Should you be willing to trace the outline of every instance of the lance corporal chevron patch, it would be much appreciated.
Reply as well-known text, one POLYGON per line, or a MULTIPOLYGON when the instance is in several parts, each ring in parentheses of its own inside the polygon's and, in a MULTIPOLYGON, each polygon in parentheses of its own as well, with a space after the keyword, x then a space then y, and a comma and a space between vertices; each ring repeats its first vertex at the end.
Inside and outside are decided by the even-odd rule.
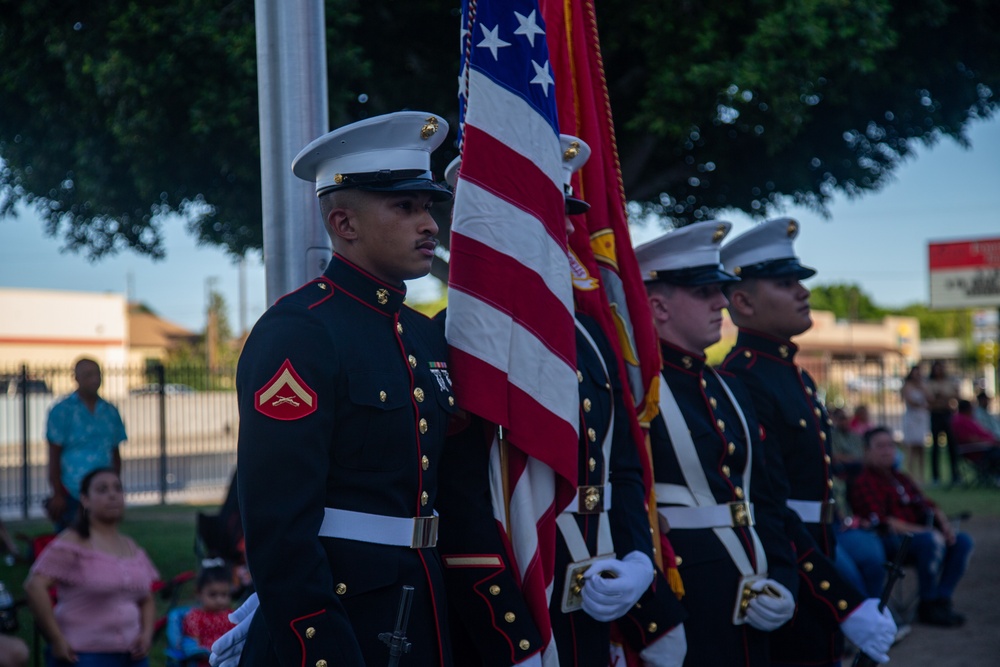
POLYGON ((317 409, 318 395, 302 379, 294 369, 287 358, 272 378, 260 389, 255 394, 255 407, 258 412, 277 420, 296 420, 307 416, 317 409))

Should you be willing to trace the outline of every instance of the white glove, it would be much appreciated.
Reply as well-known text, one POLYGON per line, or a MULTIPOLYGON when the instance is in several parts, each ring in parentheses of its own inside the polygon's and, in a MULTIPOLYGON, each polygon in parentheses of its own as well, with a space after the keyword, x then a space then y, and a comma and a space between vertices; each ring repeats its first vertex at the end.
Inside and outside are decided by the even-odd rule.
POLYGON ((795 608, 795 601, 789 590, 778 582, 772 579, 763 579, 755 582, 751 585, 751 589, 759 594, 750 600, 746 612, 746 620, 750 625, 758 630, 768 632, 776 629, 785 623, 793 616, 795 608), (778 593, 777 597, 760 591, 769 586, 769 591, 778 593))
POLYGON ((211 667, 237 667, 252 620, 259 605, 257 593, 252 593, 240 607, 228 616, 229 620, 237 625, 228 631, 213 643, 209 660, 211 667))
POLYGON ((646 555, 638 551, 632 551, 621 560, 613 559, 604 559, 596 561, 587 571, 585 575, 586 582, 582 591, 582 607, 587 614, 598 621, 609 622, 623 616, 639 599, 652 582, 654 574, 652 563, 646 555), (606 578, 599 575, 603 572, 614 573, 615 578, 606 578))
POLYGON ((892 645, 897 628, 888 609, 878 610, 879 600, 875 598, 869 598, 856 608, 840 625, 846 637, 865 654, 877 662, 882 663, 889 661, 888 650, 892 645))
POLYGON ((687 645, 686 636, 683 624, 679 624, 640 652, 640 657, 644 667, 681 667, 686 656, 687 645))

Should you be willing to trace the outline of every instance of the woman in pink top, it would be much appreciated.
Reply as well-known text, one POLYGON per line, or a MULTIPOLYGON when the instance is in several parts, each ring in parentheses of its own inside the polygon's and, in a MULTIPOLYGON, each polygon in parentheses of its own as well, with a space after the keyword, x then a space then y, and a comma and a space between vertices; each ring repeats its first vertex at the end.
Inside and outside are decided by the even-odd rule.
POLYGON ((49 667, 75 664, 79 667, 145 667, 152 639, 155 611, 150 586, 159 575, 144 551, 118 529, 124 513, 124 497, 120 479, 112 469, 102 468, 91 472, 82 481, 80 498, 83 511, 78 514, 76 525, 64 531, 44 549, 32 567, 24 586, 30 608, 49 643, 48 660, 49 667), (54 586, 57 602, 53 607, 49 591, 54 586))

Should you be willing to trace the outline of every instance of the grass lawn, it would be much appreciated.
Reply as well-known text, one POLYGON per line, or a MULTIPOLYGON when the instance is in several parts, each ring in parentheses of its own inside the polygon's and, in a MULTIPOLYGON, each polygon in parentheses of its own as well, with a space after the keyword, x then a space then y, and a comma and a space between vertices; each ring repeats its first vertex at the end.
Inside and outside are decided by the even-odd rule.
MULTIPOLYGON (((214 513, 218 507, 184 505, 133 507, 128 509, 122 530, 144 548, 164 579, 168 579, 186 571, 197 571, 198 563, 194 550, 195 530, 195 518, 198 511, 214 513)), ((23 598, 23 585, 28 569, 28 562, 17 562, 12 566, 0 565, 0 577, 17 601, 23 598)), ((20 533, 30 536, 41 535, 51 532, 51 525, 47 520, 7 521, 7 529, 13 537, 20 533)), ((20 636, 32 647, 33 622, 26 608, 21 608, 19 612, 20 636)), ((150 655, 151 667, 162 667, 165 663, 165 642, 162 636, 157 638, 150 655)), ((194 595, 194 582, 182 584, 179 603, 184 604, 192 603, 194 595)), ((168 609, 168 603, 157 598, 158 616, 164 615, 168 609)), ((44 664, 40 658, 38 664, 44 664)))

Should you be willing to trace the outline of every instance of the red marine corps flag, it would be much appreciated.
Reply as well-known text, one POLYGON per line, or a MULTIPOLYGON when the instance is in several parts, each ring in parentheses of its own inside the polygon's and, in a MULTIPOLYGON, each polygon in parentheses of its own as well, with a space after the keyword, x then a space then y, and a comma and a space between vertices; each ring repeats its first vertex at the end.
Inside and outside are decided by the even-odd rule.
POLYGON ((576 492, 579 408, 573 294, 567 255, 561 157, 554 85, 542 19, 535 0, 464 0, 462 21, 461 132, 462 161, 456 186, 451 236, 448 316, 446 322, 452 378, 463 408, 502 427, 506 442, 495 441, 491 455, 491 485, 495 517, 510 545, 521 578, 523 594, 546 644, 541 656, 545 665, 558 664, 548 612, 554 570, 555 518, 576 492))
MULTIPOLYGON (((632 434, 645 465, 645 481, 651 509, 655 509, 652 494, 652 469, 644 428, 658 411, 658 378, 661 365, 657 338, 627 224, 626 203, 619 163, 610 104, 600 50, 593 0, 539 0, 546 24, 562 26, 563 30, 549 30, 546 35, 556 82, 557 105, 561 130, 582 138, 593 152, 584 167, 574 175, 573 191, 591 206, 587 214, 574 217, 575 231, 570 241, 576 303, 579 310, 600 322, 608 338, 617 349, 620 375, 628 380, 624 388, 630 392, 636 410, 631 424, 632 434)), ((665 560, 672 587, 679 592, 680 582, 671 552, 665 560)))

